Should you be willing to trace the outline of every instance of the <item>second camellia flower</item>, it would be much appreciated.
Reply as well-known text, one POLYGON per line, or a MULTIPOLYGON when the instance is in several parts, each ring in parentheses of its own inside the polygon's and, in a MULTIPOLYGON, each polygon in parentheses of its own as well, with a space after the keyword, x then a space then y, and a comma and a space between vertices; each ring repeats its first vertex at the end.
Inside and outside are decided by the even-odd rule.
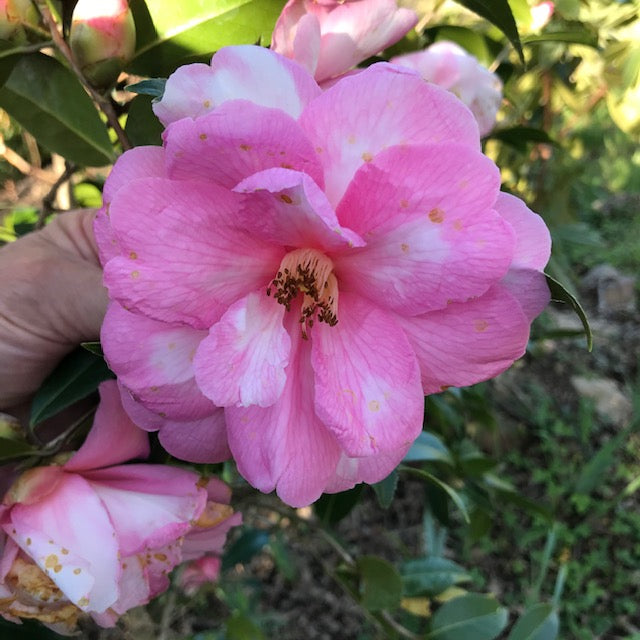
POLYGON ((294 507, 309 504, 322 494, 382 480, 399 463, 423 426, 423 394, 484 380, 504 370, 524 352, 531 322, 550 297, 541 272, 549 256, 549 234, 541 219, 516 198, 500 193, 500 171, 480 151, 478 127, 472 115, 453 95, 423 81, 414 71, 378 63, 322 92, 311 76, 296 64, 268 50, 250 46, 222 49, 209 65, 184 66, 171 76, 155 112, 166 127, 163 147, 141 147, 123 154, 107 182, 96 228, 111 301, 101 336, 107 360, 119 377, 128 411, 143 428, 160 430, 160 441, 173 454, 191 461, 219 461, 232 454, 242 475, 261 491, 275 491, 294 507))

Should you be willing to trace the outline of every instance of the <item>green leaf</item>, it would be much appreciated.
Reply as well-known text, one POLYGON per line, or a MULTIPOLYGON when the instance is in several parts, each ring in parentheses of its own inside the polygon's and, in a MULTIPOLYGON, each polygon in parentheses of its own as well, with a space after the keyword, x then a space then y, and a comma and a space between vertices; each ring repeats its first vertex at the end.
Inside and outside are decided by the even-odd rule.
POLYGON ((60 640, 61 636, 36 621, 26 619, 22 619, 20 624, 12 623, 0 618, 0 637, 9 640, 60 640))
POLYGON ((383 480, 372 485, 377 497, 378 502, 383 509, 388 509, 392 502, 396 491, 398 480, 398 473, 396 469, 383 480))
POLYGON ((435 485, 445 491, 461 512, 466 522, 470 523, 469 515, 465 504, 459 493, 455 491, 452 487, 441 480, 432 474, 422 469, 415 468, 402 465, 397 469, 406 472, 410 474, 421 478, 435 485))
POLYGON ((113 377, 104 360, 84 349, 79 347, 61 361, 54 371, 47 377, 33 399, 30 418, 30 426, 34 426, 94 392, 102 381, 113 377))
POLYGON ((349 513, 358 502, 364 485, 360 484, 350 490, 334 494, 323 494, 313 505, 316 514, 325 525, 332 525, 337 523, 349 513))
POLYGON ((455 1, 464 6, 487 20, 498 28, 505 34, 516 50, 522 63, 524 64, 524 58, 520 40, 515 20, 510 6, 507 0, 457 0, 455 1))
POLYGON ((132 100, 130 106, 125 127, 125 132, 133 146, 153 145, 160 146, 162 143, 162 138, 163 126, 152 111, 152 99, 145 95, 140 95, 132 100))
POLYGON ((559 628, 559 621, 557 613, 555 609, 551 604, 539 603, 529 608, 518 620, 512 629, 507 640, 556 640, 559 628))
POLYGON ((492 640, 498 636, 506 626, 508 618, 508 612, 493 597, 476 594, 467 594, 445 603, 433 616, 431 631, 425 637, 429 639, 448 640, 492 640))
POLYGON ((99 166, 113 162, 114 156, 106 128, 92 102, 74 75, 65 67, 52 57, 37 53, 21 57, 4 86, 0 90, 0 106, 37 138, 39 143, 71 161, 82 165, 99 166))
POLYGON ((422 595, 435 596, 441 593, 453 585, 471 580, 471 576, 460 566, 453 561, 440 557, 431 556, 429 557, 410 560, 401 565, 400 571, 404 587, 404 594, 410 597, 422 595))
POLYGON ((600 484, 607 471, 616 460, 616 453, 620 446, 625 443, 630 433, 630 429, 625 429, 609 440, 604 444, 582 469, 576 483, 574 492, 578 494, 589 494, 600 484))
POLYGON ((104 356, 102 347, 100 341, 90 341, 88 342, 83 342, 80 346, 84 349, 92 353, 101 357, 104 356))
POLYGON ((138 48, 127 70, 134 73, 151 76, 166 76, 175 70, 177 66, 197 60, 206 60, 221 47, 240 44, 269 44, 271 31, 283 7, 281 0, 187 0, 169 3, 164 0, 131 0, 130 4, 136 24, 138 48))
POLYGON ((12 72, 14 67, 21 58, 21 54, 9 54, 0 56, 0 86, 5 84, 12 72))
POLYGON ((37 450, 24 440, 10 438, 0 437, 0 460, 6 461, 10 459, 23 457, 31 455, 37 450))
POLYGON ((515 126, 513 127, 496 130, 491 133, 487 138, 498 140, 524 153, 527 149, 527 144, 531 143, 536 144, 541 143, 554 145, 558 145, 546 132, 538 128, 523 126, 515 126))
POLYGON ((247 529, 231 546, 224 554, 222 562, 222 569, 225 570, 230 568, 239 563, 246 563, 261 550, 266 545, 269 540, 269 535, 265 530, 251 529, 247 529))
POLYGON ((386 560, 373 556, 362 556, 357 559, 357 566, 360 576, 360 602, 368 611, 378 611, 382 609, 394 609, 399 606, 402 594, 402 583, 400 575, 396 568, 386 560))
POLYGON ((556 302, 566 303, 570 305, 581 321, 583 326, 587 344, 588 351, 591 352, 593 345, 593 337, 589 323, 583 308, 578 301, 576 297, 571 294, 563 285, 549 275, 545 273, 546 281, 551 293, 551 299, 556 302))
POLYGON ((443 462, 451 466, 453 465, 453 460, 450 451, 442 441, 435 435, 427 431, 422 431, 407 453, 404 458, 404 462, 431 461, 436 461, 443 462))
POLYGON ((130 92, 145 95, 151 96, 155 98, 162 98, 165 88, 166 82, 166 78, 150 78, 134 84, 128 85, 125 89, 130 92))
POLYGON ((246 616, 238 613, 236 613, 226 621, 226 640, 264 640, 265 637, 261 630, 246 616))

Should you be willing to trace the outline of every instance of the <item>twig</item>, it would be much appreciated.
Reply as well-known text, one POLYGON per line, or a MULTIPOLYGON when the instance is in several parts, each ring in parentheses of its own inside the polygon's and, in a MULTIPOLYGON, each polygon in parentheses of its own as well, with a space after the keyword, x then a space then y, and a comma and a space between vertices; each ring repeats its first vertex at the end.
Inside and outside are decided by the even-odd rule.
POLYGON ((52 186, 48 193, 43 199, 43 204, 36 223, 35 228, 39 229, 43 227, 46 219, 54 210, 53 203, 61 186, 70 179, 77 168, 74 164, 67 163, 64 171, 52 186))
POLYGON ((84 76, 71 50, 59 30, 57 24, 48 7, 40 6, 39 9, 43 19, 48 26, 53 40, 55 44, 87 91, 105 115, 109 124, 115 132, 124 151, 133 148, 127 137, 118 120, 117 115, 110 100, 97 91, 88 81, 84 76))
POLYGON ((32 165, 26 160, 11 148, 7 147, 1 134, 0 135, 0 156, 19 171, 25 175, 33 176, 50 184, 54 181, 49 173, 32 165))
POLYGON ((53 40, 47 40, 49 41, 40 42, 28 45, 6 49, 0 52, 0 59, 16 54, 25 54, 37 52, 48 47, 52 47, 54 43, 53 40))

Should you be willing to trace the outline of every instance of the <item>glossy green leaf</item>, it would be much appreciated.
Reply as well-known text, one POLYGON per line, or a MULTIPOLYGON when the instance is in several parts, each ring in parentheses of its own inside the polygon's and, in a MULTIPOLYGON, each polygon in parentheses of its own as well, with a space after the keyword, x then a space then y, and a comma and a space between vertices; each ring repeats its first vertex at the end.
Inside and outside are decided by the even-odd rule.
POLYGON ((549 604, 540 603, 529 608, 518 620, 512 629, 507 640, 554 640, 558 637, 559 621, 557 613, 554 607, 549 604))
POLYGON ((125 127, 125 132, 133 146, 154 145, 158 146, 162 144, 162 140, 161 136, 164 128, 153 112, 152 109, 152 99, 146 95, 140 95, 132 100, 130 106, 125 127))
POLYGON ((29 443, 23 440, 10 438, 0 437, 0 460, 5 461, 10 459, 23 457, 31 455, 36 451, 29 443))
POLYGON ((39 143, 71 161, 82 165, 99 166, 113 162, 115 156, 105 126, 92 102, 74 75, 54 58, 37 53, 22 56, 4 85, 0 90, 0 106, 37 138, 39 143))
POLYGON ((400 571, 404 587, 404 594, 410 597, 423 595, 434 596, 439 594, 453 585, 471 580, 471 576, 460 566, 447 558, 431 556, 429 557, 410 560, 401 565, 400 571))
POLYGON ((399 572, 393 565, 379 557, 371 556, 362 556, 357 559, 357 566, 360 577, 360 601, 363 606, 370 611, 378 611, 382 609, 394 609, 399 606, 402 595, 402 582, 399 572))
POLYGON ((453 460, 450 451, 442 441, 435 435, 427 431, 422 431, 407 453, 404 458, 404 462, 431 461, 436 461, 443 462, 453 466, 453 460))
POLYGON ((166 82, 166 78, 150 78, 127 86, 126 90, 132 93, 143 95, 147 95, 156 98, 162 98, 165 88, 166 82))
POLYGON ((508 0, 457 0, 455 1, 464 6, 487 20, 494 25, 504 33, 517 51, 522 63, 524 63, 524 59, 519 36, 515 20, 510 6, 508 0))
POLYGON ((470 593, 447 602, 433 615, 431 631, 425 637, 429 639, 446 640, 492 640, 498 636, 507 625, 508 613, 493 597, 470 593))
POLYGON ((350 490, 334 494, 324 494, 314 503, 313 507, 316 514, 324 524, 331 525, 335 524, 347 515, 358 502, 363 489, 364 485, 360 484, 350 490))
POLYGON ((580 319, 583 326, 587 344, 588 351, 591 351, 593 346, 593 337, 589 323, 583 308, 578 301, 576 297, 571 294, 563 285, 549 275, 545 273, 547 284, 551 293, 551 299, 554 301, 569 304, 580 319))
POLYGON ((113 377, 104 360, 82 348, 78 348, 63 359, 53 372, 47 377, 33 399, 29 424, 33 427, 94 392, 102 381, 113 377))
POLYGON ((167 76, 178 66, 196 60, 205 60, 223 46, 242 44, 269 44, 271 32, 284 4, 279 0, 185 0, 178 2, 167 2, 163 0, 132 0, 130 4, 136 23, 138 49, 128 68, 131 72, 151 76, 167 76))
POLYGON ((269 535, 267 531, 249 528, 238 538, 224 554, 222 562, 222 569, 225 570, 230 568, 239 563, 245 563, 249 561, 258 553, 259 553, 269 540, 269 535))
POLYGON ((378 502, 383 509, 388 509, 392 502, 396 491, 398 480, 398 473, 395 469, 391 474, 381 481, 372 485, 377 498, 378 502))

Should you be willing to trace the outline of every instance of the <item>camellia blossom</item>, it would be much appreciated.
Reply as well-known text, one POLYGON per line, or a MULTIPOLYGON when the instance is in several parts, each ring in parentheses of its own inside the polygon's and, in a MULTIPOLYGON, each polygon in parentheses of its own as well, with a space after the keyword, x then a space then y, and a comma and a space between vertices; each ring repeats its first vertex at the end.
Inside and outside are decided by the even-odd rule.
POLYGON ((34 468, 22 474, 7 493, 0 508, 0 615, 15 622, 22 618, 36 618, 62 633, 70 633, 83 612, 89 614, 102 626, 113 626, 118 617, 130 608, 146 603, 169 586, 168 573, 179 563, 196 559, 207 553, 220 553, 228 530, 241 522, 241 516, 229 507, 230 491, 225 484, 215 479, 204 481, 195 473, 164 465, 118 463, 149 454, 148 436, 133 424, 122 408, 116 383, 112 381, 101 384, 101 400, 93 428, 82 447, 63 464, 34 468))
POLYGON ((153 108, 166 127, 163 147, 138 147, 122 155, 107 181, 95 228, 111 301, 101 333, 106 360, 119 377, 128 410, 147 429, 160 429, 161 442, 171 453, 189 460, 221 460, 231 451, 241 474, 260 491, 276 490, 281 499, 292 506, 308 505, 322 494, 382 480, 397 466, 423 427, 424 395, 494 377, 524 353, 531 322, 550 298, 541 270, 549 257, 550 241, 544 222, 517 198, 500 192, 499 169, 481 153, 478 126, 468 109, 454 96, 409 70, 385 63, 376 64, 322 91, 308 72, 286 58, 260 47, 244 46, 221 49, 210 63, 181 67, 168 79, 164 96, 153 108))
POLYGON ((179 584, 183 591, 188 595, 192 595, 196 593, 200 587, 206 584, 216 582, 218 578, 221 566, 221 557, 209 555, 197 559, 187 564, 184 568, 179 578, 179 584))
POLYGON ((498 76, 481 65, 477 58, 453 42, 440 41, 421 51, 392 58, 391 62, 417 71, 426 81, 434 83, 453 93, 471 110, 477 121, 482 136, 487 135, 493 127, 502 101, 502 83, 498 76))
POLYGON ((288 0, 274 28, 271 49, 294 60, 306 68, 319 83, 333 78, 356 66, 360 62, 397 42, 417 23, 417 15, 411 10, 398 7, 395 0, 288 0))

